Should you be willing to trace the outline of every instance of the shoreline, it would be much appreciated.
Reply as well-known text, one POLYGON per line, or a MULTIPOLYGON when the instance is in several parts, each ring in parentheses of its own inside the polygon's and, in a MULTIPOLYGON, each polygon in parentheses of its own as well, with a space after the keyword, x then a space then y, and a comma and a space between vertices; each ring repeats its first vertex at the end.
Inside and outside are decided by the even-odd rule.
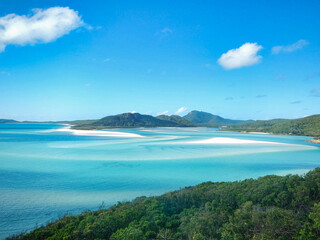
POLYGON ((312 139, 307 140, 305 141, 309 142, 317 144, 320 144, 320 139, 318 138, 314 138, 312 139))
POLYGON ((308 139, 304 141, 309 142, 317 144, 320 144, 320 138, 318 138, 311 136, 300 135, 288 134, 280 133, 264 132, 258 132, 242 131, 225 131, 221 129, 218 131, 225 132, 231 132, 240 133, 253 134, 270 135, 288 136, 305 137, 313 137, 313 139, 308 139))
POLYGON ((233 130, 235 131, 228 130, 224 130, 220 128, 219 127, 217 131, 224 132, 228 132, 241 133, 250 134, 254 134, 269 135, 283 135, 281 134, 275 134, 271 132, 263 132, 247 131, 239 131, 233 130))
MULTIPOLYGON (((206 203, 220 200, 221 197, 228 193, 231 197, 233 193, 228 190, 232 189, 236 189, 236 199, 240 199, 239 204, 244 196, 247 203, 253 197, 257 197, 257 192, 253 191, 248 192, 247 189, 264 189, 279 185, 279 179, 285 180, 284 184, 288 184, 293 180, 297 182, 295 189, 305 187, 311 191, 313 185, 317 183, 316 178, 312 178, 311 186, 305 179, 309 176, 319 176, 319 168, 313 168, 311 169, 293 169, 283 170, 275 174, 270 173, 263 175, 263 183, 259 177, 255 177, 251 178, 247 177, 238 180, 218 181, 208 181, 195 184, 174 190, 167 190, 162 193, 151 194, 147 197, 143 195, 139 195, 132 198, 122 200, 118 199, 118 204, 109 204, 105 209, 103 201, 101 207, 87 208, 91 211, 82 210, 75 214, 73 218, 66 222, 64 217, 51 220, 47 223, 43 223, 40 227, 36 226, 28 230, 15 233, 6 237, 5 239, 14 240, 18 235, 24 239, 34 239, 34 236, 42 236, 39 234, 51 234, 49 237, 61 236, 61 231, 70 234, 70 221, 77 227, 71 228, 73 234, 79 234, 78 230, 81 223, 85 222, 87 227, 93 223, 100 227, 100 231, 109 227, 109 222, 101 222, 101 215, 109 211, 115 218, 122 212, 126 214, 131 213, 133 217, 136 212, 137 204, 142 205, 147 209, 153 209, 154 200, 161 203, 165 198, 172 206, 176 206, 177 202, 176 200, 172 202, 172 199, 178 199, 182 197, 186 199, 192 198, 193 202, 202 203, 197 206, 192 205, 198 211, 205 206, 206 203), (122 208, 123 203, 127 205, 127 208, 122 208), (111 208, 119 210, 117 211, 110 211, 111 208), (208 196, 208 192, 213 194, 208 196), (149 199, 153 201, 145 201, 149 199), (274 175, 278 176, 275 179, 274 175), (247 184, 243 185, 244 181, 247 184), (190 192, 195 194, 189 194, 190 192)), ((171 213, 170 218, 175 220, 184 211, 190 209, 190 206, 185 204, 179 213, 171 213), (176 216, 174 219, 172 216, 176 216)), ((313 196, 307 206, 311 209, 318 196, 313 196)), ((126 226, 121 226, 121 229, 125 229, 129 225, 137 222, 136 218, 132 218, 126 226)), ((257 202, 262 203, 265 196, 263 193, 259 193, 257 202)), ((160 217, 165 211, 156 209, 153 213, 160 217)), ((217 204, 219 208, 225 207, 224 202, 217 204)), ((237 211, 240 204, 234 206, 233 211, 237 211)), ((214 214, 215 209, 211 210, 205 210, 211 214, 214 214)), ((149 215, 147 211, 139 221, 145 217, 149 215)), ((284 210, 290 210, 290 206, 286 208, 278 208, 284 210)), ((286 194, 290 193, 289 189, 285 189, 286 194)), ((304 216, 308 216, 311 212, 307 212, 304 216)), ((225 223, 226 225, 229 218, 226 217, 225 223)), ((138 227, 145 227, 141 223, 138 227)), ((97 237, 100 235, 93 232, 97 237)), ((189 215, 190 220, 193 216, 189 215)), ((299 217, 299 219, 308 219, 299 217)), ((112 232, 118 231, 118 228, 112 232)), ((273 194, 277 189, 272 191, 273 194)), ((232 212, 229 216, 232 217, 232 212)), ((283 224, 281 221, 279 224, 283 224)))
POLYGON ((265 132, 241 132, 243 133, 256 134, 261 134, 266 135, 271 134, 273 133, 265 132))
POLYGON ((263 141, 251 140, 234 138, 224 137, 216 137, 208 139, 194 141, 186 142, 184 143, 189 144, 267 144, 282 145, 286 145, 285 143, 273 142, 267 141, 263 141))
POLYGON ((67 127, 59 128, 60 129, 55 129, 54 132, 69 132, 73 134, 73 135, 84 136, 91 136, 106 137, 110 137, 129 138, 139 138, 144 136, 138 134, 132 133, 120 132, 112 131, 94 130, 83 130, 71 129, 72 125, 66 123, 67 127))

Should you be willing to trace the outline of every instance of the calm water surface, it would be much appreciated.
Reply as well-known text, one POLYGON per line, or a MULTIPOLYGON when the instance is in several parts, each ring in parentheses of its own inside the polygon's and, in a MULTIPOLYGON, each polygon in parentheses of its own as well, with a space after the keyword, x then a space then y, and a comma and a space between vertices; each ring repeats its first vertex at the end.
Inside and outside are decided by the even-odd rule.
POLYGON ((102 202, 107 206, 111 205, 119 201, 131 200, 138 196, 148 196, 161 194, 173 190, 207 181, 231 181, 257 177, 269 174, 283 175, 293 173, 301 174, 320 165, 320 150, 319 145, 305 142, 308 137, 301 137, 221 132, 206 128, 199 128, 181 129, 177 128, 139 129, 121 129, 116 131, 135 133, 144 136, 139 138, 126 138, 78 136, 68 132, 54 131, 65 126, 52 124, 0 124, 0 239, 25 230, 27 231, 53 220, 68 213, 76 214, 86 209, 97 209, 102 202), (281 143, 277 144, 264 143, 256 144, 192 144, 193 141, 205 140, 216 137, 221 137, 281 143))

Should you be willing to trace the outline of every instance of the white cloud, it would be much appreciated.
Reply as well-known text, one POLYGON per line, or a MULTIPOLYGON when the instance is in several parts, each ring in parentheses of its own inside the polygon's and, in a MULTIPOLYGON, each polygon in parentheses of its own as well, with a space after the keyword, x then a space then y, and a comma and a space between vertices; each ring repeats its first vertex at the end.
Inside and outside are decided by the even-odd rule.
POLYGON ((232 49, 230 50, 226 53, 222 54, 218 61, 219 64, 226 69, 230 69, 239 68, 256 64, 260 62, 262 57, 262 56, 257 55, 258 51, 262 49, 262 46, 261 46, 256 43, 246 43, 236 49, 232 49))
POLYGON ((166 34, 174 32, 171 30, 173 29, 171 29, 167 27, 165 27, 165 28, 160 31, 160 32, 166 34))
POLYGON ((188 109, 186 107, 182 107, 178 109, 175 113, 176 115, 186 111, 188 109))
POLYGON ((162 39, 168 36, 173 33, 173 30, 168 27, 166 27, 156 32, 155 35, 156 36, 160 37, 160 39, 162 39))
POLYGON ((23 15, 9 14, 3 17, 0 17, 0 52, 4 51, 7 45, 32 45, 38 43, 46 43, 51 42, 77 28, 84 24, 77 12, 67 7, 54 7, 46 9, 33 9, 33 15, 23 15))
POLYGON ((305 40, 300 40, 292 44, 285 46, 276 46, 272 48, 272 54, 287 53, 296 51, 300 49, 309 44, 309 42, 305 40))
POLYGON ((167 109, 166 111, 158 113, 157 116, 162 115, 168 115, 169 111, 167 109))

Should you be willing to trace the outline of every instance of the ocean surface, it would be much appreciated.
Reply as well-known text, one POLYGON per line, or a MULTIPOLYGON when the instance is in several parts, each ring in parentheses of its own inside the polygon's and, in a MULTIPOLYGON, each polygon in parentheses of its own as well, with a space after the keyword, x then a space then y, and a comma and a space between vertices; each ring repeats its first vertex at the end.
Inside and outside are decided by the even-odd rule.
POLYGON ((286 136, 222 132, 207 128, 165 128, 143 129, 118 129, 113 131, 137 134, 142 137, 121 137, 76 135, 69 131, 60 131, 67 126, 54 124, 0 124, 0 239, 35 228, 66 214, 77 214, 87 209, 96 210, 103 203, 106 207, 121 201, 131 200, 139 196, 152 196, 207 181, 233 181, 273 174, 281 175, 292 174, 301 174, 320 166, 320 146, 304 141, 310 137, 286 136))

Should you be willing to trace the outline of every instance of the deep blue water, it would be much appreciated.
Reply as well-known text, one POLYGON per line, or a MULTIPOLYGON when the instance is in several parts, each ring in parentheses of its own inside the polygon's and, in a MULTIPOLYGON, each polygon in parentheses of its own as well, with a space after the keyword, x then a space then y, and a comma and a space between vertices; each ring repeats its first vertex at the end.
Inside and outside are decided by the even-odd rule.
POLYGON ((140 129, 125 129, 111 130, 138 134, 144 136, 139 138, 123 138, 92 136, 80 136, 67 132, 55 131, 66 126, 53 124, 0 124, 0 239, 25 230, 27 231, 69 213, 76 214, 86 209, 97 209, 102 202, 107 206, 111 205, 119 201, 131 200, 136 197, 156 195, 206 181, 233 181, 248 178, 255 178, 269 174, 283 175, 293 173, 301 174, 320 165, 320 150, 319 145, 305 142, 308 137, 303 137, 234 133, 230 132, 218 132, 214 129, 200 128, 180 129, 176 128, 140 129), (218 137, 281 143, 277 144, 262 143, 258 144, 192 144, 195 141, 208 139, 218 137))

